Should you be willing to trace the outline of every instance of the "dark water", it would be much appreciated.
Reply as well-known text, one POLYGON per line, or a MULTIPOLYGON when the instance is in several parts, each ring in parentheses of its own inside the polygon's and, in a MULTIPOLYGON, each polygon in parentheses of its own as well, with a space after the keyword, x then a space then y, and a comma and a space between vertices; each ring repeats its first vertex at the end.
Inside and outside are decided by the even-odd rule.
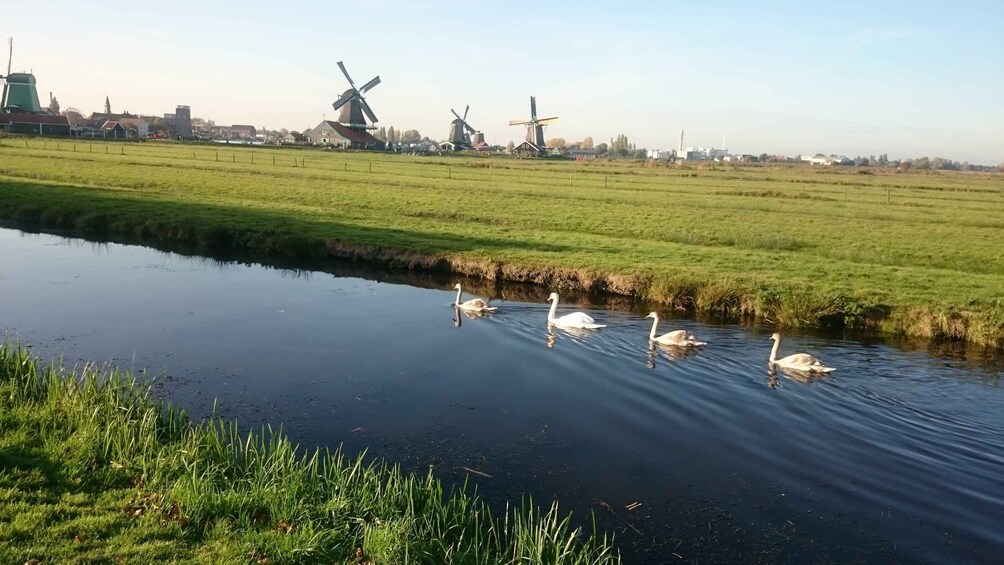
POLYGON ((423 472, 431 466, 447 481, 462 481, 469 467, 492 477, 473 476, 481 493, 494 502, 530 494, 538 501, 556 500, 582 517, 593 511, 601 527, 616 531, 628 562, 1000 562, 1004 557, 1004 394, 1000 360, 955 347, 941 352, 869 340, 787 332, 781 352, 810 351, 840 370, 811 383, 767 370, 770 329, 699 323, 689 319, 663 319, 661 330, 688 328, 711 345, 685 358, 647 350, 647 308, 576 305, 610 327, 580 336, 546 328, 546 289, 506 289, 494 300, 500 311, 490 318, 455 318, 452 293, 449 280, 382 273, 365 274, 395 282, 368 281, 350 267, 326 264, 327 272, 287 270, 183 256, 139 247, 0 230, 0 326, 47 356, 64 354, 69 362, 95 359, 163 375, 158 391, 198 417, 215 412, 248 425, 279 424, 302 445, 345 445, 423 472))

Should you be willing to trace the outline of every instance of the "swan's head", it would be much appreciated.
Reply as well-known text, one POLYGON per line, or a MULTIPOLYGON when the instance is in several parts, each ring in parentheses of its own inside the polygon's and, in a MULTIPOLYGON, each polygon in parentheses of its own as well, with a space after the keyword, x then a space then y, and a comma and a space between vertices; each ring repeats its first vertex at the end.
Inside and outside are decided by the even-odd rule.
POLYGON ((548 300, 549 301, 557 301, 559 298, 558 294, 553 292, 549 295, 548 300))
POLYGON ((651 312, 645 317, 648 318, 658 318, 658 315, 655 311, 651 312))
POLYGON ((771 335, 770 340, 774 340, 775 341, 780 340, 781 335, 778 333, 776 332, 771 335))
POLYGON ((455 290, 460 290, 461 288, 461 284, 459 283, 457 283, 454 287, 455 290))

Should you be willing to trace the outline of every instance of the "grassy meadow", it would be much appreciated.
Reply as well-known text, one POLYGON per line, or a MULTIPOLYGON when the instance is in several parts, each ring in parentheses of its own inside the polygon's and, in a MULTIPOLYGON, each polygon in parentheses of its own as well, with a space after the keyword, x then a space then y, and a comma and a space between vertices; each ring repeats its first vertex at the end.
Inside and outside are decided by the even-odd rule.
POLYGON ((299 450, 280 432, 239 430, 235 424, 216 420, 192 422, 181 412, 151 400, 148 387, 129 374, 97 367, 68 368, 59 363, 44 364, 16 345, 0 342, 0 563, 335 563, 361 565, 439 564, 611 564, 620 562, 608 539, 584 534, 554 507, 541 512, 530 500, 519 506, 492 511, 475 495, 460 489, 446 490, 436 478, 403 473, 396 467, 345 457, 339 452, 299 450))
POLYGON ((461 272, 479 276, 634 295, 670 306, 734 318, 756 317, 781 326, 852 325, 927 337, 960 339, 1004 348, 1004 175, 985 173, 910 173, 798 167, 680 167, 638 162, 571 162, 474 156, 428 157, 290 149, 148 143, 118 143, 8 138, 0 140, 0 218, 30 225, 288 255, 336 255, 461 272))

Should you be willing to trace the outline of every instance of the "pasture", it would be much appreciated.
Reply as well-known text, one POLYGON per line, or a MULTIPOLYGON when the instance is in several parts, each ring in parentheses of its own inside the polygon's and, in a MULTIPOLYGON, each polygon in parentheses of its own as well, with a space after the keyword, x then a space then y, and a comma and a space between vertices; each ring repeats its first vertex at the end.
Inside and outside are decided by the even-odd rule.
POLYGON ((990 346, 1004 346, 1004 175, 984 173, 909 173, 838 168, 718 166, 703 168, 623 161, 570 162, 481 156, 431 157, 276 148, 191 145, 159 142, 123 143, 7 138, 0 140, 0 218, 44 228, 70 228, 102 235, 150 237, 211 247, 232 247, 288 255, 336 254, 402 264, 448 268, 469 274, 634 295, 672 307, 734 318, 753 317, 782 326, 842 325, 863 326, 924 337, 963 339, 990 346))

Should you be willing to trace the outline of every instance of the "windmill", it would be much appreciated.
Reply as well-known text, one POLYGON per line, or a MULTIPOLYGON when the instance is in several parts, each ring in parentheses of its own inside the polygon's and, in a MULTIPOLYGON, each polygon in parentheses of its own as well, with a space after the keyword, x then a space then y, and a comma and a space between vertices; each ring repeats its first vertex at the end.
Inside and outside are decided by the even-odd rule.
POLYGON ((11 73, 13 37, 8 40, 9 46, 9 53, 7 71, 7 75, 0 75, 0 79, 3 79, 3 91, 0 100, 0 111, 35 113, 33 114, 43 113, 40 105, 35 84, 35 76, 31 73, 11 73))
POLYGON ((372 123, 378 122, 377 118, 363 96, 367 92, 380 83, 379 75, 375 77, 361 87, 357 88, 342 62, 338 61, 338 66, 351 86, 333 103, 333 108, 340 111, 338 123, 361 133, 366 133, 367 129, 376 129, 367 123, 366 118, 372 123))
POLYGON ((519 146, 517 150, 523 152, 534 152, 540 155, 544 155, 547 151, 544 136, 544 128, 548 125, 557 121, 558 117, 542 118, 537 118, 536 104, 535 97, 531 95, 530 102, 531 116, 529 120, 514 120, 510 121, 509 125, 525 125, 527 129, 526 141, 519 146))
POLYGON ((451 112, 455 117, 450 124, 449 143, 452 144, 454 150, 467 149, 473 149, 484 142, 482 133, 471 126, 467 120, 467 115, 469 111, 469 105, 467 105, 462 118, 457 112, 451 108, 451 112))

